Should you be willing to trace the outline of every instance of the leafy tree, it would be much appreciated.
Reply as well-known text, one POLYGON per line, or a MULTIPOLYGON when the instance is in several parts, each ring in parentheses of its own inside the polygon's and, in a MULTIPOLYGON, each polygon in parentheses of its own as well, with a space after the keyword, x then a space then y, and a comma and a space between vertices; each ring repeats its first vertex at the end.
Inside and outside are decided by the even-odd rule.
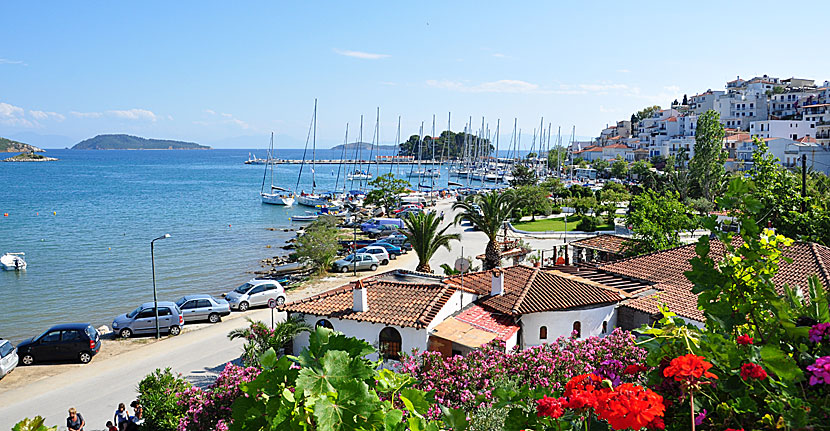
MULTIPOLYGON (((639 111, 631 117, 638 122, 648 118, 652 117, 653 114, 661 109, 661 107, 657 105, 647 107, 639 111)), ((632 119, 632 123, 634 122, 632 119)))
POLYGON ((524 185, 510 191, 514 194, 517 202, 517 206, 516 210, 521 211, 522 215, 531 215, 534 221, 536 215, 549 215, 552 207, 551 202, 548 198, 549 193, 545 188, 535 185, 524 185))
POLYGON ((685 93, 682 100, 682 105, 686 106, 689 105, 687 96, 685 93))
POLYGON ((538 179, 536 173, 532 169, 527 166, 520 164, 518 164, 513 167, 512 172, 513 179, 510 182, 511 187, 525 186, 529 185, 533 185, 537 184, 538 179))
POLYGON ((340 249, 338 238, 337 219, 332 216, 322 216, 307 226, 304 234, 298 237, 295 244, 296 249, 295 253, 300 261, 312 265, 317 272, 325 272, 330 266, 340 249))
POLYGON ((614 161, 611 165, 611 176, 615 178, 622 179, 626 177, 628 173, 629 168, 628 163, 623 160, 617 160, 614 161))
POLYGON ((299 314, 289 315, 286 320, 275 324, 274 329, 270 328, 261 321, 254 321, 247 317, 250 326, 233 330, 227 335, 230 340, 241 339, 245 340, 242 359, 245 366, 254 367, 260 367, 259 358, 270 348, 280 353, 284 347, 300 334, 311 331, 311 328, 299 314))
POLYGON ((591 163, 591 167, 596 170, 598 174, 604 174, 609 167, 610 165, 608 161, 603 159, 596 159, 591 163))
POLYGON ((461 209, 455 218, 455 223, 465 220, 470 222, 476 228, 484 233, 488 238, 488 243, 486 247, 483 269, 488 270, 498 267, 500 263, 500 252, 497 237, 499 230, 503 228, 505 223, 510 217, 517 205, 512 193, 502 193, 495 190, 485 194, 469 197, 463 201, 453 203, 453 210, 461 209), (473 206, 478 205, 480 210, 473 206))
POLYGON ((368 192, 364 200, 364 204, 369 205, 375 205, 383 208, 386 214, 390 214, 392 210, 399 202, 399 195, 407 190, 412 185, 407 181, 395 178, 394 174, 388 173, 375 178, 368 183, 372 190, 368 192))
POLYGON ((191 387, 190 383, 179 375, 173 373, 169 367, 164 370, 157 369, 141 381, 138 386, 138 400, 143 407, 144 428, 161 431, 176 431, 179 424, 179 420, 185 415, 186 407, 177 403, 177 394, 191 387))
POLYGON ((717 192, 723 184, 725 173, 724 165, 726 157, 726 152, 723 148, 724 129, 719 119, 719 114, 713 110, 709 110, 698 118, 694 144, 695 154, 689 164, 689 169, 692 177, 697 183, 704 198, 713 202, 717 192))
POLYGON ((422 213, 414 214, 404 219, 405 229, 403 233, 409 241, 419 260, 416 270, 423 272, 432 272, 429 262, 436 251, 441 248, 445 248, 450 249, 450 241, 455 240, 460 240, 460 234, 447 234, 445 233, 450 226, 448 225, 439 230, 443 218, 435 214, 435 212, 422 213))
POLYGON ((533 159, 537 157, 537 153, 535 152, 530 152, 529 154, 528 152, 526 159, 531 160, 529 159, 533 159))
POLYGON ((591 210, 597 207, 598 203, 595 197, 591 196, 585 197, 574 197, 569 200, 569 204, 574 210, 575 215, 580 216, 585 215, 591 210))
POLYGON ((670 190, 672 190, 679 194, 680 200, 684 201, 690 196, 693 185, 693 181, 690 172, 687 168, 688 157, 684 148, 679 152, 677 157, 669 157, 667 161, 664 169, 666 180, 670 190))
POLYGON ((650 174, 650 170, 652 166, 648 161, 640 160, 633 163, 630 169, 630 173, 638 176, 638 179, 642 179, 646 175, 650 174))
POLYGON ((633 198, 630 204, 630 210, 626 217, 626 222, 633 232, 633 239, 626 242, 627 253, 634 255, 644 254, 677 246, 681 244, 679 236, 682 231, 692 230, 695 226, 695 222, 687 215, 688 209, 677 198, 675 193, 669 192, 663 195, 659 195, 652 190, 645 190, 645 192, 633 198))
POLYGON ((612 192, 616 193, 622 197, 617 201, 619 202, 628 200, 628 189, 623 184, 616 182, 609 181, 605 183, 600 191, 602 199, 607 201, 606 193, 612 192))
POLYGON ((419 145, 419 135, 411 135, 408 140, 400 144, 399 149, 399 153, 404 156, 415 156, 416 159, 432 159, 433 153, 437 159, 443 155, 448 158, 460 159, 466 156, 465 151, 466 147, 468 154, 491 154, 494 148, 488 139, 480 138, 473 134, 466 134, 462 132, 443 131, 441 135, 433 139, 429 136, 424 137, 420 143, 420 152, 418 151, 419 145))
POLYGON ((568 156, 568 152, 566 148, 562 147, 558 147, 551 149, 548 153, 548 168, 551 169, 564 168, 567 161, 568 156))
POLYGON ((551 195, 555 197, 565 197, 568 193, 568 189, 564 187, 563 182, 558 178, 550 176, 546 178, 539 186, 549 193, 551 195))

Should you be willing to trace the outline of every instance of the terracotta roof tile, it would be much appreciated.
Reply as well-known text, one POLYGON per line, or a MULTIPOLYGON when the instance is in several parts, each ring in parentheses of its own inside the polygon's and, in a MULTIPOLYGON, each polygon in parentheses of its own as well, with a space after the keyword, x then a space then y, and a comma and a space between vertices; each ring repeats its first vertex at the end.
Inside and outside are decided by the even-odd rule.
POLYGON ((427 327, 457 289, 445 284, 395 282, 374 279, 362 281, 363 288, 366 289, 368 310, 359 313, 353 310, 353 296, 354 284, 348 284, 323 293, 286 304, 283 308, 284 311, 301 313, 352 320, 393 325, 404 327, 423 328, 427 327))
POLYGON ((497 334, 497 339, 505 341, 521 328, 514 322, 512 317, 507 315, 490 311, 478 305, 474 304, 469 308, 463 311, 454 318, 465 323, 482 330, 497 334))
POLYGON ((622 254, 624 248, 624 242, 628 240, 629 238, 616 235, 606 234, 602 234, 590 237, 573 242, 569 245, 618 254, 622 254))

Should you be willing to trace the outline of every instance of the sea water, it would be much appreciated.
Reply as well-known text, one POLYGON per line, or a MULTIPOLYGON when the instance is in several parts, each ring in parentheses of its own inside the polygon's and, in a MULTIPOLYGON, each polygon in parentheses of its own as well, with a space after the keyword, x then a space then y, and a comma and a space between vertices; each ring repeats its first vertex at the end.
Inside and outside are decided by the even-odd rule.
MULTIPOLYGON (((0 217, 0 246, 0 252, 24 252, 29 269, 19 272, 0 271, 0 337, 17 341, 37 335, 55 323, 80 322, 110 326, 113 318, 153 299, 150 241, 167 233, 172 237, 155 242, 155 263, 158 300, 176 300, 185 294, 226 292, 253 277, 263 258, 288 253, 280 248, 295 234, 281 230, 300 227, 304 223, 289 221, 292 215, 303 214, 311 208, 296 206, 290 208, 262 204, 259 195, 266 166, 243 164, 251 150, 108 151, 48 150, 47 155, 61 159, 56 162, 30 163, 0 163, 0 217)), ((313 174, 319 190, 332 190, 338 181, 341 188, 348 166, 316 164, 313 174)), ((292 190, 297 186, 300 165, 276 165, 273 184, 292 190)), ((305 164, 297 191, 312 191, 312 165, 305 164)), ((405 178, 410 166, 372 165, 371 173, 399 172, 405 178)), ((302 159, 304 150, 281 150, 275 156, 284 159, 302 159)), ((339 159, 342 153, 332 150, 317 150, 317 159, 339 159)), ((447 170, 436 183, 446 186, 447 170)), ((272 183, 269 175, 265 180, 266 188, 272 183)), ((262 158, 265 154, 261 151, 252 151, 262 158)))

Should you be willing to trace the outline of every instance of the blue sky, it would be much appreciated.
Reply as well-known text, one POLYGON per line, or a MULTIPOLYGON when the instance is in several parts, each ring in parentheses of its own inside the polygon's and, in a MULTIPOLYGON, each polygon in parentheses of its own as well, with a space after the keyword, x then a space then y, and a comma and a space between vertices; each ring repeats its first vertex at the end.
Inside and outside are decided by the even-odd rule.
MULTIPOLYGON (((821 82, 830 78, 830 60, 820 46, 830 38, 830 29, 811 18, 829 15, 830 3, 802 1, 797 8, 771 2, 472 2, 298 2, 293 6, 268 2, 181 2, 1 2, 0 12, 0 136, 25 136, 44 146, 61 147, 101 133, 128 133, 142 136, 189 140, 221 147, 264 147, 272 130, 279 136, 277 144, 297 148, 304 142, 315 97, 318 101, 318 143, 324 148, 341 142, 346 121, 351 123, 350 141, 355 139, 360 115, 365 115, 364 140, 370 141, 377 106, 380 110, 381 143, 393 144, 399 114, 404 136, 416 132, 422 120, 429 130, 434 113, 443 129, 451 111, 455 131, 472 116, 477 129, 483 116, 493 130, 497 119, 509 124, 516 118, 527 140, 542 118, 567 132, 575 125, 578 136, 595 136, 604 125, 651 104, 669 105, 676 97, 722 87, 727 80, 764 74, 813 78, 821 82)), ((509 139, 510 126, 502 128, 501 140, 509 139)))

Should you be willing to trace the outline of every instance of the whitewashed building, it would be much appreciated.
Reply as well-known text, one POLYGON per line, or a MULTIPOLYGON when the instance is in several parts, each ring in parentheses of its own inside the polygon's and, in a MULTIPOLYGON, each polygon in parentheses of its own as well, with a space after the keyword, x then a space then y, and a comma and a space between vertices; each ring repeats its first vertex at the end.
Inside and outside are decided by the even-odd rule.
POLYGON ((815 137, 816 133, 816 124, 814 121, 802 120, 765 120, 750 122, 749 129, 750 136, 756 136, 763 138, 781 137, 796 140, 806 137, 815 137))

